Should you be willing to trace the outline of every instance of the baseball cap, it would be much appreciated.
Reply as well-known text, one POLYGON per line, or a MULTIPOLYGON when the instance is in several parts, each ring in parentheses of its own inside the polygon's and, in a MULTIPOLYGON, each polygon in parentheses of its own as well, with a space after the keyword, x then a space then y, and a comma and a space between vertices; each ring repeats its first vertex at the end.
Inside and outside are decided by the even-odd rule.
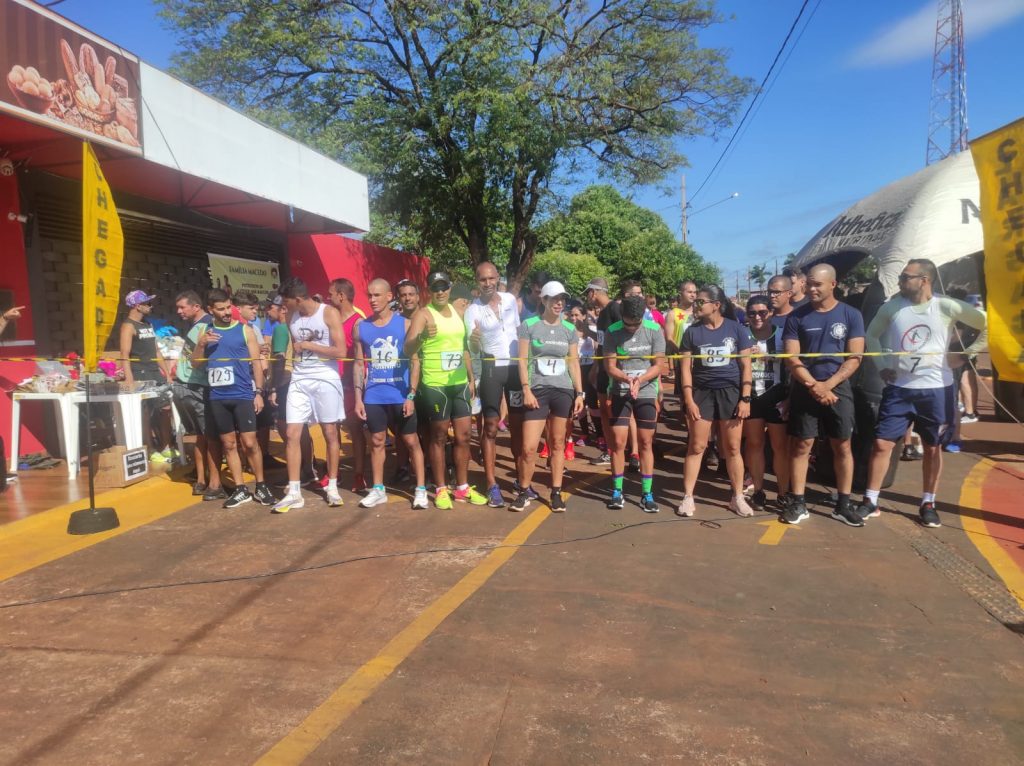
POLYGON ((608 285, 606 280, 599 278, 593 280, 585 287, 584 292, 591 290, 598 290, 608 292, 608 285))
POLYGON ((134 290, 127 294, 125 298, 126 307, 133 308, 141 304, 147 303, 155 299, 156 295, 150 295, 142 290, 134 290))
POLYGON ((543 285, 540 293, 541 297, 555 297, 563 295, 568 296, 568 292, 562 283, 557 281, 549 281, 543 285))
POLYGON ((275 291, 272 291, 267 294, 266 301, 267 305, 279 306, 283 305, 283 298, 279 292, 275 291))
POLYGON ((447 274, 443 272, 435 272, 430 275, 427 283, 429 288, 433 288, 434 285, 438 283, 444 283, 450 288, 452 283, 451 280, 447 274))

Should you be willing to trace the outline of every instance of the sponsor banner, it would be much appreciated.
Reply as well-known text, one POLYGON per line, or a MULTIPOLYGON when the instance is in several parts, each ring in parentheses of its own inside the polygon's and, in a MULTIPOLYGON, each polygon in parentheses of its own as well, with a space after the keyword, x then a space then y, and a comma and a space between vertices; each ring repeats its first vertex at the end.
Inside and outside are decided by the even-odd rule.
POLYGON ((280 285, 280 267, 277 263, 244 259, 216 254, 208 252, 211 282, 214 288, 226 290, 230 299, 237 291, 248 291, 254 293, 261 302, 265 300, 268 293, 277 290, 280 285))
POLYGON ((99 352, 105 347, 117 315, 124 250, 124 239, 121 225, 110 189, 91 145, 83 143, 82 189, 83 235, 83 289, 84 361, 87 371, 95 371, 99 352))
POLYGON ((138 59, 46 9, 25 0, 0 0, 0 68, 6 82, 0 88, 0 110, 92 140, 104 142, 141 154, 142 139, 137 107, 141 102, 139 64, 138 59))
POLYGON ((984 235, 984 265, 987 296, 989 347, 992 360, 1001 380, 1024 383, 1024 119, 969 142, 981 187, 980 209, 984 235))

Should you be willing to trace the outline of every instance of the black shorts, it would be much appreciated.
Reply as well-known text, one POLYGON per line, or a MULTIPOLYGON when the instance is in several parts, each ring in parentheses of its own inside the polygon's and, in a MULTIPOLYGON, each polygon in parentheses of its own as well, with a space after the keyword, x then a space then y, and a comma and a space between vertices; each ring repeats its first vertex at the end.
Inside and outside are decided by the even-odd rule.
POLYGON ((597 409, 598 405, 598 389, 594 386, 590 384, 590 377, 593 364, 589 365, 581 366, 581 375, 585 397, 585 404, 588 409, 597 409))
POLYGON ((519 376, 518 364, 512 363, 505 366, 496 366, 493 361, 484 360, 477 392, 481 401, 482 412, 485 418, 499 418, 503 398, 509 409, 519 411, 522 407, 522 388, 519 376))
POLYGON ((802 439, 812 439, 819 436, 819 422, 823 425, 825 435, 832 439, 847 440, 851 438, 855 422, 855 410, 852 389, 849 381, 844 381, 832 391, 839 399, 834 405, 822 405, 813 398, 805 386, 798 382, 794 383, 791 388, 788 425, 787 434, 802 439))
POLYGON ((404 436, 416 434, 418 421, 415 409, 409 417, 403 416, 403 405, 395 403, 389 404, 365 404, 367 428, 371 434, 381 433, 389 429, 396 435, 404 436))
MULTIPOLYGON (((272 404, 268 400, 269 396, 264 396, 264 406, 257 415, 257 429, 268 429, 273 427, 277 419, 277 413, 278 407, 272 404)), ((286 401, 286 397, 285 399, 281 401, 286 401)))
POLYGON ((786 422, 779 410, 779 406, 784 406, 788 395, 788 390, 780 384, 753 398, 750 405, 750 419, 760 419, 770 424, 782 424, 786 422))
POLYGON ((635 417, 638 430, 656 430, 658 413, 657 399, 633 399, 629 397, 610 396, 611 423, 612 427, 628 427, 631 416, 635 417))
POLYGON ((208 395, 208 387, 197 384, 188 384, 176 382, 172 385, 173 401, 187 434, 203 436, 207 433, 206 418, 208 395))
POLYGON ((735 419, 740 397, 740 388, 729 386, 731 387, 713 389, 707 388, 693 388, 693 398, 699 409, 702 420, 713 421, 726 421, 735 419))
POLYGON ((545 420, 550 416, 558 418, 568 418, 573 411, 574 399, 574 394, 571 390, 546 386, 542 386, 531 390, 537 400, 539 407, 535 409, 524 408, 523 413, 524 420, 530 421, 545 420))
POLYGON ((419 418, 426 422, 445 422, 450 420, 470 417, 472 413, 468 383, 464 383, 459 385, 435 387, 421 387, 417 394, 416 402, 417 414, 419 418))
POLYGON ((245 433, 255 432, 257 418, 253 400, 230 400, 210 399, 209 404, 208 415, 215 435, 229 434, 234 432, 245 433))

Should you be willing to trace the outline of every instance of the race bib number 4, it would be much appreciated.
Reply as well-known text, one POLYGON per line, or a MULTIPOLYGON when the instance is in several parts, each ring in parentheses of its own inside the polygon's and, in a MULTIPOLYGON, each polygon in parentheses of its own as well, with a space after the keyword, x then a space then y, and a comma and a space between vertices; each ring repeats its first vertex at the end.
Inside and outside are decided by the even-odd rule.
POLYGON ((540 374, 546 376, 559 376, 565 374, 566 370, 566 365, 565 360, 554 358, 544 358, 536 360, 537 369, 540 374))
POLYGON ((234 371, 234 367, 216 367, 208 369, 208 382, 211 387, 221 387, 233 385, 235 382, 234 371))
POLYGON ((458 352, 441 352, 441 367, 443 371, 452 371, 460 369, 463 365, 464 360, 462 351, 458 352))

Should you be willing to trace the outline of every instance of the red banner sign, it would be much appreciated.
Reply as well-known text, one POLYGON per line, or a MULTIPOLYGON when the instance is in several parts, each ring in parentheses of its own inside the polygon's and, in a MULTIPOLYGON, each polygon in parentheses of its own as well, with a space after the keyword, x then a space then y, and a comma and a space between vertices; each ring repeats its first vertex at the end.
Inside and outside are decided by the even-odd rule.
POLYGON ((6 82, 0 87, 0 110, 92 140, 111 142, 123 148, 141 153, 142 140, 138 106, 141 102, 138 59, 29 0, 0 0, 0 70, 6 82))

